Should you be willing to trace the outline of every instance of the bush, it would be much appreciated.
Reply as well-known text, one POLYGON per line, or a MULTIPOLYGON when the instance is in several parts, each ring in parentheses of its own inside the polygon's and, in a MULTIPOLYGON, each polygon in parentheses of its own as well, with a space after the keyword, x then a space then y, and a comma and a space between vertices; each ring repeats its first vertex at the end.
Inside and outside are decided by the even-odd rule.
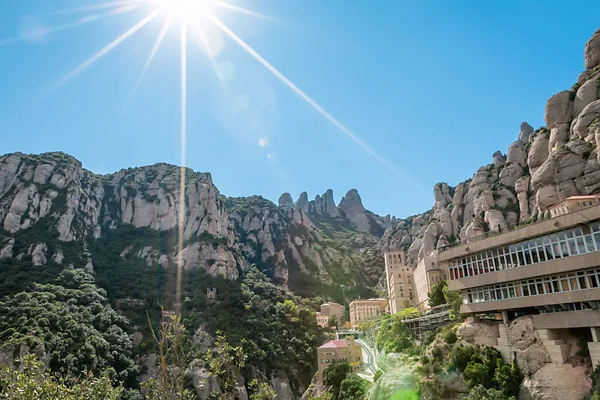
POLYGON ((449 330, 444 334, 444 338, 445 342, 449 344, 453 344, 457 342, 458 339, 456 334, 455 334, 453 330, 449 330))
POLYGON ((471 390, 468 396, 465 400, 515 400, 515 398, 511 396, 512 397, 507 397, 506 394, 499 390, 492 388, 487 389, 479 384, 471 390))
POLYGON ((440 362, 442 361, 444 356, 443 352, 441 348, 437 346, 435 346, 432 350, 432 355, 434 358, 436 360, 440 362))
POLYGON ((517 364, 513 362, 512 366, 505 364, 499 365, 496 370, 494 376, 494 380, 499 386, 506 395, 511 396, 517 396, 519 392, 520 386, 523 379, 523 375, 520 370, 517 364))
POLYGON ((471 389, 477 386, 481 385, 487 388, 491 387, 493 383, 492 375, 489 368, 486 364, 470 361, 464 371, 464 377, 468 385, 471 389))
POLYGON ((362 400, 367 392, 369 388, 369 382, 363 379, 356 375, 351 375, 341 382, 339 395, 339 399, 348 400, 362 400))
POLYGON ((450 358, 453 364, 459 371, 464 372, 464 371, 472 357, 474 356, 476 352, 474 347, 470 346, 457 346, 450 352, 450 358))
POLYGON ((429 296, 428 302, 430 307, 434 307, 446 303, 444 295, 444 289, 447 285, 447 281, 442 281, 434 284, 431 288, 430 292, 428 294, 428 298, 429 296))

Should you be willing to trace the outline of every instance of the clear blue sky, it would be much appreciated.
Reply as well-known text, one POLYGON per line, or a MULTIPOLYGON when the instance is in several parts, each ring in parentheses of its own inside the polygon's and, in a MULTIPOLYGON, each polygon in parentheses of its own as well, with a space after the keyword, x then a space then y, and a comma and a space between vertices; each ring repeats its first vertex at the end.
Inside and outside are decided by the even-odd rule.
MULTIPOLYGON (((366 207, 377 213, 405 216, 429 209, 433 203, 432 186, 439 181, 455 184, 471 176, 479 166, 489 163, 495 150, 504 151, 517 138, 520 122, 527 121, 536 128, 543 124, 544 102, 556 92, 570 88, 583 68, 583 50, 586 41, 600 25, 600 2, 530 1, 272 0, 238 1, 234 3, 279 19, 282 23, 219 9, 215 15, 259 53, 397 170, 396 174, 355 143, 236 44, 210 28, 212 43, 223 43, 215 59, 226 79, 221 85, 208 58, 189 37, 187 165, 198 171, 210 171, 219 190, 228 197, 260 194, 275 201, 286 190, 295 198, 304 190, 311 198, 332 187, 336 202, 351 188, 358 188, 366 207)), ((148 7, 39 36, 39 28, 69 24, 92 13, 51 15, 47 12, 100 2, 85 0, 3 0, 0 21, 0 153, 18 151, 35 153, 58 150, 74 155, 88 169, 101 174, 157 162, 179 163, 180 58, 178 29, 172 26, 128 108, 126 103, 164 22, 162 15, 57 90, 44 96, 61 78, 149 13, 148 7), (2 40, 21 36, 22 40, 2 40)))

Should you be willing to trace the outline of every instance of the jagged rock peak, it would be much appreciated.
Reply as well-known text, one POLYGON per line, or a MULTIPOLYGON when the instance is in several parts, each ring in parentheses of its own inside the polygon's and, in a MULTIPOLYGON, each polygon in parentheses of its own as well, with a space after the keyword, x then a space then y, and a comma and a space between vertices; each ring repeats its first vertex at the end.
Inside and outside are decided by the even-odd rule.
POLYGON ((520 140, 524 142, 527 142, 534 131, 534 129, 526 122, 522 122, 520 128, 520 132, 518 140, 520 140))
POLYGON ((298 199, 295 204, 295 207, 305 212, 305 213, 308 212, 309 203, 308 196, 307 192, 303 191, 300 195, 298 199))
POLYGON ((320 203, 316 202, 319 196, 316 197, 315 202, 316 212, 326 214, 332 217, 339 217, 340 214, 334 202, 333 193, 332 189, 328 189, 320 198, 320 203))
POLYGON ((585 47, 584 55, 585 61, 585 68, 588 70, 592 69, 599 65, 600 65, 600 29, 598 29, 587 43, 585 47))
POLYGON ((371 226, 361 199, 357 189, 351 189, 342 199, 338 207, 344 213, 345 217, 355 224, 360 229, 369 233, 371 226))
POLYGON ((278 200, 278 204, 280 207, 289 208, 293 207, 294 203, 292 198, 290 194, 286 192, 281 195, 278 200))

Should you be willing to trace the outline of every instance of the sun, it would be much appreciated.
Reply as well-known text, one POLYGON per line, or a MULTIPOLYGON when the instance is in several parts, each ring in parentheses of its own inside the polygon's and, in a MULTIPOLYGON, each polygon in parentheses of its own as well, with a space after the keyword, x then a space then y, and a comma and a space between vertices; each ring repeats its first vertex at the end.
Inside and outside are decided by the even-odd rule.
POLYGON ((175 20, 181 21, 190 21, 197 20, 200 18, 207 18, 212 15, 213 7, 215 4, 215 0, 152 0, 152 2, 160 12, 175 20))

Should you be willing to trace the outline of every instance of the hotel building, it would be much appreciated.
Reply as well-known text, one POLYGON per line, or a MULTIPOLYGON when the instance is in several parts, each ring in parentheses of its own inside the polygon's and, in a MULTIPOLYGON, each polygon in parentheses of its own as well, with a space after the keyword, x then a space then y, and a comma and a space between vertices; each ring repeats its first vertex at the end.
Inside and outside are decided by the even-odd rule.
POLYGON ((563 363, 567 361, 571 344, 563 340, 574 331, 588 344, 593 364, 600 362, 600 196, 586 196, 585 200, 579 197, 569 198, 551 208, 550 213, 553 217, 498 234, 490 232, 486 237, 471 240, 440 250, 437 255, 438 262, 448 268, 450 290, 460 290, 463 301, 460 312, 473 318, 497 315, 501 317, 497 347, 507 359, 514 350, 509 347, 505 327, 512 319, 525 314, 532 315, 534 326, 548 351, 552 362, 563 363))

